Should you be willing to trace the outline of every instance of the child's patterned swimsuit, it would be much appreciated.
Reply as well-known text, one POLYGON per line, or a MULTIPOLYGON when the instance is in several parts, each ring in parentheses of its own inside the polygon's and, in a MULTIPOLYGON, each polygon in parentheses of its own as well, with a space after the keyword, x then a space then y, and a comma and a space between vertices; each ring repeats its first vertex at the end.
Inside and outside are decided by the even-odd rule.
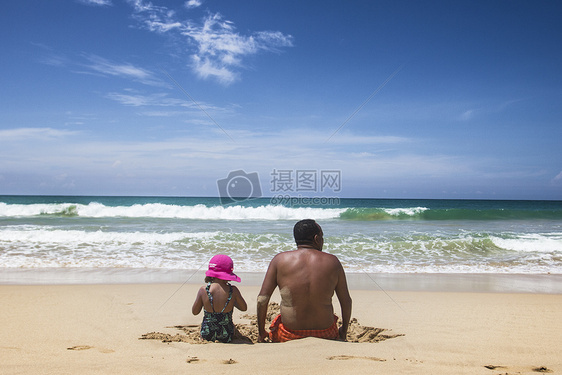
POLYGON ((206 287, 207 294, 211 304, 213 312, 208 312, 204 310, 204 316, 201 328, 201 337, 206 340, 211 341, 230 342, 234 333, 234 326, 232 318, 232 311, 225 313, 224 312, 232 297, 232 286, 229 284, 230 289, 227 301, 221 312, 214 312, 213 297, 209 290, 212 283, 208 283, 206 287))

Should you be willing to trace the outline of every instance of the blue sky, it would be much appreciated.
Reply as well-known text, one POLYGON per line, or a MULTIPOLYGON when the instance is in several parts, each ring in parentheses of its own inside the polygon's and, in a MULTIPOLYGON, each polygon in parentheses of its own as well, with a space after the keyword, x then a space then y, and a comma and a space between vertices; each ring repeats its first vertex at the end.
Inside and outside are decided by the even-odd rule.
POLYGON ((6 1, 0 14, 1 71, 0 100, 0 194, 218 196, 217 181, 235 170, 259 173, 263 195, 273 195, 272 171, 341 171, 341 192, 315 192, 343 197, 406 198, 562 199, 562 40, 562 3, 551 1, 158 1, 94 0, 6 1))

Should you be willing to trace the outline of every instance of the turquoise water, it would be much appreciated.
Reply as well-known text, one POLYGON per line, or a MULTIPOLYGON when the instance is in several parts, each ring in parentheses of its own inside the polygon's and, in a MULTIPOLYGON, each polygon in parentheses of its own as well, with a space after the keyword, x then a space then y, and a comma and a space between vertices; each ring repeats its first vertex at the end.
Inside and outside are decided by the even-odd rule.
POLYGON ((325 250, 338 256, 348 272, 416 273, 562 273, 562 201, 413 200, 340 199, 336 202, 318 202, 298 200, 275 201, 265 198, 244 201, 226 206, 221 205, 218 198, 32 196, 0 196, 0 267, 15 268, 39 268, 62 267, 97 268, 177 269, 195 270, 205 266, 212 255, 224 252, 234 258, 236 271, 264 272, 270 260, 277 252, 293 249, 292 228, 295 222, 304 218, 315 218, 325 230, 325 250))

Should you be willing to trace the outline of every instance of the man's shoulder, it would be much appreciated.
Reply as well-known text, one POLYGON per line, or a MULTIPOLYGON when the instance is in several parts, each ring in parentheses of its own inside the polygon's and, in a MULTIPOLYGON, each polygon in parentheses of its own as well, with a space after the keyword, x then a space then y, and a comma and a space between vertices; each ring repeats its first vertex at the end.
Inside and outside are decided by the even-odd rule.
POLYGON ((326 261, 331 263, 335 266, 340 266, 341 264, 341 263, 337 256, 329 253, 326 253, 322 252, 323 255, 324 253, 323 257, 326 261))
POLYGON ((278 253, 273 257, 271 262, 272 264, 280 262, 283 262, 284 260, 292 258, 296 256, 296 250, 288 250, 290 251, 285 251, 278 253))
MULTIPOLYGON (((295 249, 297 250, 292 250, 286 251, 276 254, 272 260, 272 263, 282 262, 295 260, 304 255, 301 250, 295 249)), ((316 259, 317 259, 336 264, 340 264, 338 257, 332 254, 317 250, 312 253, 316 259)))
POLYGON ((278 258, 283 258, 295 256, 300 253, 298 249, 294 249, 292 250, 283 251, 281 252, 276 254, 273 259, 278 258))
POLYGON ((318 251, 316 254, 316 256, 326 259, 329 259, 335 262, 339 262, 339 260, 337 256, 333 254, 322 251, 318 251))

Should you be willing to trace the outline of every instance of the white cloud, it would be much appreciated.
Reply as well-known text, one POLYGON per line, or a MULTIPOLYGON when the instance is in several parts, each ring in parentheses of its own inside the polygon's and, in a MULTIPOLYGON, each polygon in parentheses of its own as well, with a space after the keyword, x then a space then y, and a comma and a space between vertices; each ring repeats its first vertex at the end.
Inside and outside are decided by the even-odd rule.
POLYGON ((41 63, 52 66, 60 67, 71 66, 76 73, 87 74, 92 74, 117 77, 133 80, 151 86, 166 86, 169 84, 156 77, 152 71, 136 66, 130 63, 115 62, 93 54, 81 54, 81 61, 74 60, 55 53, 51 47, 39 44, 33 44, 37 47, 42 50, 43 54, 39 59, 41 63))
POLYGON ((553 181, 562 181, 562 170, 559 174, 554 177, 553 181))
MULTIPOLYGON (((212 78, 227 86, 240 78, 238 70, 244 67, 244 58, 262 51, 278 52, 280 48, 293 46, 292 36, 284 34, 278 31, 258 31, 245 36, 237 32, 233 22, 226 20, 218 13, 208 15, 202 23, 189 20, 178 20, 174 12, 165 7, 158 6, 138 0, 130 1, 135 11, 134 17, 149 31, 163 34, 176 32, 186 40, 186 45, 181 47, 195 47, 195 51, 189 50, 190 61, 189 65, 198 76, 204 79, 212 78)), ((193 7, 201 2, 195 1, 187 1, 186 6, 193 7)))
POLYGON ((160 33, 164 33, 169 31, 173 29, 178 29, 182 27, 182 24, 178 22, 168 22, 154 21, 148 20, 150 21, 146 21, 146 23, 151 31, 159 32, 160 33))
POLYGON ((196 55, 192 55, 192 66, 196 74, 200 77, 204 79, 211 77, 215 78, 220 82, 227 85, 234 82, 239 78, 239 74, 235 73, 229 69, 225 66, 222 66, 214 61, 208 58, 202 58, 196 55))
POLYGON ((146 2, 142 0, 129 0, 128 2, 134 7, 134 17, 151 31, 160 33, 164 33, 170 30, 181 27, 181 23, 175 20, 175 13, 174 11, 162 6, 155 6, 150 2, 146 2))
MULTIPOLYGON (((273 169, 320 169, 341 170, 345 186, 368 186, 369 191, 396 186, 420 187, 424 184, 433 186, 447 183, 452 188, 461 187, 472 181, 505 182, 509 180, 519 180, 518 176, 499 176, 486 168, 492 163, 448 155, 430 154, 410 150, 409 140, 390 137, 363 137, 346 134, 345 144, 334 148, 334 144, 319 142, 326 134, 318 130, 292 129, 271 133, 226 129, 235 141, 231 141, 217 127, 201 125, 162 140, 147 139, 98 141, 87 137, 75 136, 68 140, 64 137, 75 133, 48 128, 34 129, 15 129, 0 132, 0 141, 5 140, 0 148, 0 158, 3 162, 1 173, 6 176, 16 170, 22 182, 29 176, 54 176, 65 173, 68 181, 73 181, 75 193, 111 194, 118 191, 125 194, 138 191, 140 181, 146 186, 146 193, 170 194, 167 188, 188 181, 197 189, 205 184, 213 186, 218 178, 224 178, 230 170, 257 171, 266 185, 273 169), (25 148, 10 139, 25 139, 29 136, 39 138, 45 134, 58 138, 58 142, 46 142, 41 139, 25 148), (400 152, 382 152, 378 146, 382 142, 392 142, 400 152)), ((54 183, 52 192, 63 191, 62 183, 54 183)), ((195 189, 192 194, 202 194, 195 189)))
POLYGON ((152 12, 154 11, 158 11, 162 9, 166 9, 163 7, 159 7, 155 6, 150 2, 148 2, 148 3, 143 0, 130 0, 128 1, 135 9, 135 11, 140 12, 148 11, 152 12))
POLYGON ((225 84, 229 84, 237 80, 239 76, 233 69, 242 66, 243 57, 254 54, 261 50, 276 51, 281 47, 292 47, 292 37, 284 35, 280 32, 258 32, 253 35, 247 36, 241 35, 235 32, 235 28, 232 22, 224 20, 219 13, 206 17, 204 24, 199 27, 189 27, 181 33, 196 42, 198 49, 197 53, 192 54, 192 67, 199 76, 203 78, 213 77, 225 84))
MULTIPOLYGON (((345 133, 337 133, 326 142, 331 145, 344 145, 377 144, 397 144, 413 142, 410 138, 394 136, 375 136, 357 135, 347 132, 345 133)), ((324 140, 328 139, 327 133, 323 133, 324 140)))
MULTIPOLYGON (((198 102, 196 104, 189 98, 181 99, 169 97, 167 93, 155 93, 147 95, 133 90, 125 90, 125 93, 112 92, 106 95, 106 97, 125 105, 139 107, 149 106, 156 107, 177 107, 193 109, 203 114, 202 110, 214 113, 227 113, 232 111, 227 107, 223 108, 211 105, 204 102, 198 102)), ((148 116, 163 116, 163 112, 143 112, 148 116)), ((168 111, 165 115, 167 116, 175 114, 185 114, 185 112, 177 111, 168 111)))
POLYGON ((30 140, 31 139, 55 139, 75 135, 80 133, 76 131, 61 130, 50 128, 15 128, 11 129, 0 130, 0 141, 30 140))
POLYGON ((259 42, 259 46, 261 49, 274 50, 278 47, 292 47, 293 45, 291 36, 287 36, 278 31, 276 32, 268 31, 256 32, 256 38, 259 42))
MULTIPOLYGON (((23 169, 33 167, 29 163, 29 159, 49 165, 66 166, 70 169, 83 167, 87 164, 91 168, 102 165, 126 168, 142 168, 135 172, 142 173, 141 169, 168 170, 185 168, 195 162, 204 171, 220 170, 241 167, 267 169, 275 166, 291 168, 302 163, 305 154, 305 160, 311 160, 315 167, 339 160, 346 165, 355 168, 386 160, 380 156, 367 153, 354 156, 346 150, 334 150, 333 145, 319 144, 311 150, 310 145, 322 136, 321 132, 298 129, 275 133, 260 133, 227 129, 235 142, 230 141, 219 128, 201 123, 196 132, 192 130, 187 137, 179 133, 177 137, 159 141, 114 141, 98 142, 82 137, 66 141, 65 145, 42 143, 39 147, 27 148, 24 155, 17 155, 24 150, 6 144, 3 152, 15 156, 11 158, 23 169)), ((16 129, 0 132, 0 140, 25 139, 43 137, 47 134, 52 137, 63 137, 77 133, 46 128, 36 129, 16 129)), ((345 141, 353 150, 359 152, 366 139, 361 137, 350 137, 345 141)), ((370 141, 379 142, 374 136, 370 141)), ((410 162, 401 163, 406 167, 410 162)))
POLYGON ((144 111, 140 113, 140 114, 144 116, 151 117, 171 117, 180 115, 184 115, 186 113, 183 111, 144 111))
POLYGON ((90 55, 86 57, 90 62, 87 67, 96 72, 105 75, 114 76, 131 79, 150 85, 163 85, 162 82, 155 78, 153 73, 151 71, 137 67, 129 63, 116 63, 95 55, 90 55))
POLYGON ((58 67, 62 67, 67 65, 71 62, 67 58, 59 53, 56 53, 53 48, 49 46, 42 43, 31 42, 31 44, 40 50, 41 54, 39 58, 40 63, 52 66, 58 67))
POLYGON ((69 63, 68 59, 62 56, 54 54, 50 54, 40 58, 40 62, 47 65, 58 67, 62 67, 68 64, 69 63))
POLYGON ((468 121, 473 118, 475 111, 473 110, 468 110, 464 112, 460 115, 460 120, 464 121, 468 121))
POLYGON ((189 0, 185 2, 185 7, 189 9, 197 8, 198 7, 202 5, 203 1, 199 0, 189 0))
POLYGON ((132 106, 161 106, 165 107, 174 106, 190 106, 192 105, 184 100, 172 98, 168 97, 166 93, 157 93, 149 95, 138 94, 134 93, 119 93, 113 92, 106 95, 109 99, 114 100, 122 104, 132 106))
POLYGON ((113 5, 111 0, 78 0, 79 2, 87 5, 102 6, 109 6, 113 5))

